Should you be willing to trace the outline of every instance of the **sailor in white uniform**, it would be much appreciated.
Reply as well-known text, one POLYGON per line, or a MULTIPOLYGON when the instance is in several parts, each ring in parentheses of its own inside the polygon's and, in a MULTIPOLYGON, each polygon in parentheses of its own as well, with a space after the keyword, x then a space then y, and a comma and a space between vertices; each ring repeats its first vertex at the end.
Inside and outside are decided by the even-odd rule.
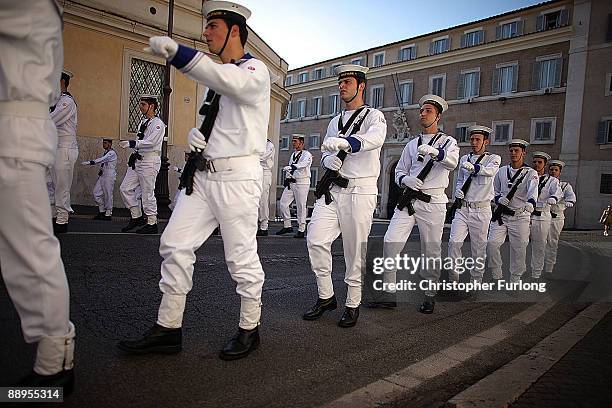
POLYGON ((310 262, 317 281, 318 298, 314 306, 303 315, 304 320, 314 320, 320 318, 325 311, 335 309, 337 305, 332 282, 332 262, 331 245, 341 233, 346 266, 344 282, 348 285, 345 311, 338 324, 341 328, 353 327, 357 322, 362 291, 362 275, 365 262, 365 245, 370 231, 378 193, 377 182, 380 172, 380 152, 386 136, 386 121, 383 113, 364 104, 364 95, 368 68, 357 65, 340 65, 337 70, 340 97, 345 103, 345 109, 330 121, 322 146, 322 170, 327 173, 322 179, 332 174, 342 178, 327 186, 316 202, 308 229, 307 242, 310 262))
POLYGON ((272 170, 274 165, 275 147, 272 141, 267 138, 266 148, 264 153, 260 158, 260 165, 262 166, 263 172, 262 193, 259 208, 259 227, 257 233, 258 236, 268 236, 268 226, 270 210, 269 198, 270 196, 270 190, 272 183, 272 170))
POLYGON ((112 218, 113 200, 116 175, 117 155, 112 146, 112 139, 103 139, 103 147, 105 151, 104 155, 93 160, 82 162, 82 165, 88 165, 92 166, 99 165, 98 178, 93 190, 93 195, 94 201, 98 204, 99 212, 93 219, 110 221, 112 218))
POLYGON ((214 229, 219 226, 224 245, 226 263, 241 301, 238 331, 229 341, 220 353, 220 358, 230 360, 245 357, 260 345, 259 326, 261 311, 261 297, 264 274, 257 252, 256 234, 263 173, 259 160, 265 150, 270 108, 270 74, 265 64, 243 51, 248 35, 246 20, 251 14, 248 9, 238 4, 224 1, 206 1, 202 7, 207 20, 204 34, 209 50, 219 56, 221 64, 215 62, 204 53, 177 43, 168 37, 154 37, 149 40, 151 52, 165 58, 185 75, 206 85, 208 89, 203 112, 205 116, 201 128, 190 130, 188 141, 193 152, 183 172, 192 175, 192 184, 186 185, 160 241, 160 254, 164 259, 162 263, 160 287, 163 294, 156 324, 139 339, 121 341, 118 345, 122 350, 137 354, 153 352, 178 352, 182 346, 182 323, 187 293, 191 290, 196 250, 208 239, 214 229), (204 164, 203 170, 196 169, 199 164, 204 164))

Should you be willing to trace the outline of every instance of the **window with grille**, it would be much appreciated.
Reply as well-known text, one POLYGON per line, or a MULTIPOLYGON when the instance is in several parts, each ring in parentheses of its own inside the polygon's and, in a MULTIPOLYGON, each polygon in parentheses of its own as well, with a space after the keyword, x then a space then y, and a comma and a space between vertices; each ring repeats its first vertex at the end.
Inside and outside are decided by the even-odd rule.
POLYGON ((405 83, 401 83, 400 86, 400 94, 402 106, 412 105, 413 89, 413 82, 407 82, 405 83))
POLYGON ((555 55, 554 57, 539 57, 534 64, 532 76, 532 88, 535 90, 561 86, 561 74, 563 58, 555 55))
POLYGON ((159 106, 157 112, 159 113, 163 104, 163 86, 165 70, 166 66, 132 57, 131 62, 130 77, 129 98, 128 133, 137 133, 139 124, 143 116, 139 108, 139 98, 141 94, 151 94, 158 95, 159 106))
POLYGON ((484 41, 484 29, 473 31, 465 33, 461 36, 461 47, 463 48, 470 47, 482 44, 484 41))
POLYGON ((601 173, 600 189, 600 193, 603 194, 612 194, 612 174, 607 174, 603 173, 602 175, 601 173))
POLYGON ((450 39, 448 38, 441 38, 443 39, 438 39, 431 42, 430 47, 430 55, 440 54, 441 53, 448 51, 450 48, 450 39))

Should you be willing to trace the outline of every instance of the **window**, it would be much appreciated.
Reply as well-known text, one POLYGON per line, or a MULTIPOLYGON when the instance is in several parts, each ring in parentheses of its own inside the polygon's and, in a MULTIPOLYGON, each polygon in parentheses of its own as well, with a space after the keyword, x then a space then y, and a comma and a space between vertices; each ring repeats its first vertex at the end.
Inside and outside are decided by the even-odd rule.
POLYGON ((402 106, 407 106, 412 104, 413 92, 413 82, 411 81, 409 82, 400 83, 399 86, 400 95, 402 106))
POLYGON ((564 26, 568 24, 569 20, 569 14, 568 10, 562 9, 561 10, 547 11, 542 12, 537 18, 536 23, 536 31, 542 31, 556 28, 564 26))
POLYGON ((322 101, 322 97, 318 96, 319 97, 314 97, 312 101, 313 101, 312 108, 312 113, 311 111, 312 116, 316 116, 321 115, 322 101))
POLYGON ((467 132, 468 127, 472 126, 476 124, 475 122, 470 122, 472 123, 459 123, 456 125, 455 138, 459 144, 469 144, 470 142, 467 132))
POLYGON ((605 174, 601 174, 600 189, 600 194, 612 194, 612 174, 607 174, 603 173, 605 174))
POLYGON ((611 96, 612 94, 612 73, 607 73, 606 76, 606 85, 605 89, 604 96, 611 96))
POLYGON ((523 34, 523 20, 514 20, 516 21, 501 22, 496 28, 496 40, 512 38, 513 37, 519 36, 523 34))
POLYGON ((306 116, 306 100, 299 100, 297 101, 298 107, 297 112, 298 118, 302 118, 306 116))
POLYGON ((282 150, 289 150, 289 136, 281 136, 280 140, 279 141, 279 149, 282 150))
POLYGON ((288 75, 286 78, 285 82, 285 86, 289 86, 292 85, 293 77, 293 75, 288 75))
POLYGON ((343 64, 341 63, 335 63, 337 64, 332 64, 331 69, 331 74, 335 76, 337 76, 336 69, 337 68, 341 65, 343 64))
POLYGON ((464 32, 461 37, 461 48, 472 47, 484 43, 484 29, 480 28, 480 29, 473 30, 464 32))
POLYGON ((312 189, 316 188, 316 185, 318 181, 318 168, 312 168, 311 166, 310 175, 310 189, 312 189))
POLYGON ((513 62, 511 63, 497 64, 493 72, 492 88, 492 95, 500 94, 504 94, 517 91, 518 79, 518 62, 513 62))
POLYGON ((411 46, 407 46, 403 47, 399 50, 398 61, 405 61, 412 60, 416 58, 416 45, 409 45, 411 46))
POLYGON ((459 75, 458 86, 457 99, 464 99, 476 97, 479 95, 480 75, 480 68, 477 69, 461 71, 461 74, 459 75))
POLYGON ((513 121, 493 121, 492 124, 493 133, 491 143, 494 145, 504 145, 513 138, 513 121))
POLYGON ((446 74, 430 76, 429 81, 429 93, 437 95, 443 98, 445 97, 445 92, 446 74))
POLYGON ((612 143, 612 117, 608 118, 605 118, 601 121, 600 121, 598 125, 597 142, 598 145, 608 144, 612 143))
POLYGON ((334 114, 334 115, 340 112, 340 101, 339 96, 338 94, 334 94, 329 96, 329 114, 334 114))
POLYGON ((298 76, 298 83, 303 83, 308 81, 309 79, 308 72, 300 72, 298 76))
POLYGON ((316 133, 317 134, 311 134, 308 139, 308 150, 319 150, 321 145, 320 140, 320 134, 316 133))
POLYGON ((374 54, 373 59, 373 67, 383 66, 384 62, 385 53, 383 52, 381 53, 374 54))
POLYGON ((318 68, 313 71, 313 78, 314 80, 318 80, 323 78, 325 74, 325 68, 318 68))
POLYGON ((561 74, 563 62, 562 56, 555 55, 554 56, 538 57, 533 65, 532 78, 532 89, 537 90, 561 86, 561 74))
POLYGON ((284 187, 284 184, 286 173, 283 169, 284 166, 278 166, 277 187, 284 187))
POLYGON ((351 64, 358 65, 363 65, 363 58, 356 58, 351 61, 351 64))
POLYGON ((292 103, 290 100, 287 105, 287 109, 285 119, 289 119, 291 118, 292 108, 292 103))
POLYGON ((430 45, 430 53, 428 54, 432 55, 439 54, 450 50, 450 37, 446 36, 448 37, 433 39, 430 45))
POLYGON ((144 94, 152 94, 159 95, 160 109, 163 104, 163 89, 164 75, 166 67, 160 64, 132 57, 130 65, 128 113, 127 133, 137 133, 142 115, 139 108, 139 95, 144 94))
POLYGON ((371 87, 371 98, 370 105, 374 108, 382 108, 383 106, 383 98, 384 86, 382 85, 379 85, 371 87))
POLYGON ((530 142, 533 144, 550 144, 554 143, 555 139, 556 123, 556 118, 535 118, 531 120, 531 138, 530 142))

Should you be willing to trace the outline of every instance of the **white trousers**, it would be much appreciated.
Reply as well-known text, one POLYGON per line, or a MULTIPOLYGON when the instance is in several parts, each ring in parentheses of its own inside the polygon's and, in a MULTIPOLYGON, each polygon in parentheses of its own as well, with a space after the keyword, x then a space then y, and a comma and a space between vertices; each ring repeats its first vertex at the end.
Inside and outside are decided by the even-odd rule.
POLYGON ((324 204, 326 198, 322 197, 316 201, 311 220, 308 227, 307 244, 310 262, 317 281, 319 299, 328 299, 334 295, 332 279, 332 263, 331 246, 334 241, 341 233, 346 267, 344 280, 348 287, 347 291, 346 306, 353 308, 360 306, 362 290, 362 270, 365 264, 366 246, 372 223, 373 214, 376 204, 376 195, 365 195, 341 193, 340 187, 333 187, 331 193, 333 200, 329 205, 324 204))
POLYGON ((488 265, 491 270, 494 279, 500 279, 503 277, 502 272, 502 261, 500 249, 505 240, 507 235, 509 239, 510 251, 510 281, 517 282, 526 271, 526 251, 529 240, 530 222, 530 215, 527 211, 518 215, 510 217, 506 215, 502 215, 503 225, 500 226, 498 222, 491 222, 489 228, 487 248, 488 265))
POLYGON ((546 244, 551 226, 551 217, 550 212, 542 212, 542 216, 532 216, 530 232, 531 248, 531 271, 532 277, 537 278, 541 276, 544 267, 545 259, 545 254, 546 244))
POLYGON ((272 175, 270 171, 265 171, 265 169, 263 173, 262 188, 262 192, 260 201, 259 206, 259 228, 263 230, 267 230, 268 228, 269 215, 270 211, 269 200, 270 190, 272 182, 272 175))
POLYGON ((136 160, 135 170, 129 166, 120 187, 121 196, 125 205, 130 209, 133 218, 137 218, 140 213, 140 205, 138 187, 140 187, 141 193, 142 206, 145 214, 149 219, 150 224, 156 223, 150 221, 156 219, 157 211, 157 204, 155 196, 155 183, 157 175, 159 171, 161 162, 160 157, 144 157, 143 160, 136 160))
MULTIPOLYGON (((420 236, 421 252, 427 258, 441 259, 441 245, 446 209, 446 205, 441 203, 435 204, 416 200, 413 204, 416 214, 409 215, 407 209, 400 210, 396 208, 384 237, 383 256, 387 258, 394 258, 401 253, 410 235, 415 224, 418 226, 420 236)), ((436 267, 422 268, 420 272, 421 278, 433 282, 438 282, 440 275, 440 268, 436 267)), ((396 268, 384 271, 383 282, 388 283, 396 282, 396 268)), ((429 296, 434 296, 436 291, 428 290, 424 293, 429 296)), ((422 254, 413 254, 418 258, 422 254)))
POLYGON ((115 181, 115 177, 99 176, 97 181, 94 187, 93 192, 93 197, 99 208, 99 212, 105 212, 108 216, 112 215, 113 203, 113 196, 115 181))
POLYGON ((556 262, 558 249, 558 245, 561 233, 563 229, 565 218, 563 217, 552 218, 550 228, 546 243, 544 271, 547 273, 552 273, 556 262))
POLYGON ((284 188, 280 201, 280 211, 283 217, 284 223, 284 227, 287 228, 291 227, 290 205, 291 205, 295 198, 297 211, 298 231, 304 232, 306 227, 307 206, 307 201, 310 184, 303 184, 291 183, 289 188, 284 188))
MULTIPOLYGON (((462 247, 468 233, 470 237, 471 257, 476 260, 478 258, 482 259, 482 263, 477 262, 475 265, 483 265, 482 269, 476 267, 471 270, 471 277, 475 280, 481 280, 483 276, 486 254, 487 236, 489 225, 492 216, 491 207, 481 208, 476 208, 462 207, 456 211, 455 217, 452 221, 449 240, 448 257, 455 259, 463 258, 462 253, 462 247)), ((450 279, 454 281, 459 281, 459 274, 454 270, 450 272, 450 279)))
POLYGON ((239 327, 249 330, 255 328, 259 323, 261 312, 261 296, 264 279, 264 273, 257 252, 256 234, 257 230, 258 207, 261 193, 261 166, 250 171, 253 176, 252 180, 212 180, 208 172, 195 172, 193 193, 187 197, 183 188, 167 226, 160 239, 160 254, 164 259, 161 266, 161 279, 159 285, 164 294, 158 315, 158 323, 163 326, 172 328, 181 327, 186 295, 192 288, 194 265, 196 258, 195 252, 219 225, 224 245, 225 258, 230 275, 236 283, 236 291, 241 298, 241 306, 239 327))
POLYGON ((20 318, 23 336, 27 343, 39 342, 34 370, 39 374, 48 375, 59 372, 64 366, 65 358, 71 368, 73 346, 70 339, 74 336, 74 330, 69 320, 69 296, 68 285, 60 253, 59 241, 53 236, 48 194, 45 188, 46 176, 46 167, 42 164, 12 158, 0 157, 0 248, 0 268, 7 290, 20 318))
POLYGON ((49 170, 47 182, 47 188, 51 205, 52 216, 56 217, 56 224, 68 224, 69 214, 72 210, 70 203, 70 193, 73 177, 74 165, 78 157, 78 149, 72 148, 58 147, 55 163, 49 170))

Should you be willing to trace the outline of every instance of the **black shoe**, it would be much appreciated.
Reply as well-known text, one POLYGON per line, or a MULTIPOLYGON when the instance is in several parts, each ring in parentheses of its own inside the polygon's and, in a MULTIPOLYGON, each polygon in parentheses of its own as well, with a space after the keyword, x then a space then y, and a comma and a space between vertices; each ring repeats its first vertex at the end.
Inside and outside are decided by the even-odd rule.
POLYGON ((15 386, 18 387, 63 387, 63 395, 66 396, 73 392, 74 384, 74 369, 69 370, 63 370, 58 373, 51 375, 40 375, 33 371, 25 377, 20 380, 15 386))
POLYGON ((122 340, 117 343, 117 347, 123 351, 132 354, 142 354, 155 353, 172 354, 180 352, 182 348, 182 329, 178 328, 174 329, 166 328, 155 323, 153 327, 146 332, 141 338, 129 340, 122 340))
POLYGON ((57 235, 63 233, 67 233, 67 228, 68 224, 61 224, 53 223, 53 231, 55 235, 57 235))
POLYGON ((97 212, 99 213, 92 218, 94 220, 103 220, 105 216, 105 212, 97 212))
POLYGON ((304 238, 305 236, 303 231, 298 231, 294 236, 294 238, 304 238))
POLYGON ((432 296, 425 296, 425 299, 421 305, 418 311, 424 314, 432 314, 434 310, 435 302, 435 298, 432 296))
POLYGON ((222 360, 234 360, 246 357, 251 351, 256 350, 260 343, 258 328, 257 326, 255 329, 247 330, 240 328, 237 333, 233 336, 220 353, 219 356, 222 360))
POLYGON ((397 302, 395 301, 372 301, 370 302, 366 302, 365 305, 367 308, 378 309, 393 309, 397 307, 397 302))
POLYGON ((268 230, 266 230, 258 229, 256 236, 268 236, 268 230))
POLYGON ((146 225, 146 220, 143 216, 138 218, 131 218, 129 222, 126 226, 121 229, 121 232, 128 232, 133 229, 137 227, 146 225))
POLYGON ((345 310, 339 322, 338 321, 338 326, 344 328, 349 328, 355 326, 357 322, 359 315, 359 307, 352 308, 348 307, 345 307, 345 310))
POLYGON ((287 233, 291 233, 293 232, 293 228, 292 227, 288 227, 288 228, 283 227, 283 228, 275 233, 275 235, 282 235, 287 233))
POLYGON ((329 311, 337 309, 337 302, 335 296, 328 299, 324 299, 318 298, 314 306, 306 312, 304 313, 303 318, 305 320, 314 320, 318 319, 322 316, 325 311, 329 311))
POLYGON ((158 232, 158 224, 147 224, 134 231, 138 234, 157 234, 158 232))

